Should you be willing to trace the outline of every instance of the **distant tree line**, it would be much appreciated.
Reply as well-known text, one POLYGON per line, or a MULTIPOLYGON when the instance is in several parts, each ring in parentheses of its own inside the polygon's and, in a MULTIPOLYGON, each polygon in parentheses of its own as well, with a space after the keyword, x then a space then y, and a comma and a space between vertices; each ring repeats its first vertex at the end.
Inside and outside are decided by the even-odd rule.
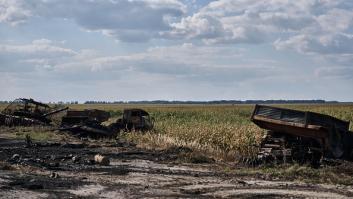
POLYGON ((106 101, 85 101, 84 104, 120 104, 127 103, 129 102, 117 101, 112 101, 114 102, 106 101))
MULTIPOLYGON (((174 101, 162 100, 144 101, 146 100, 138 101, 95 101, 89 100, 91 101, 85 101, 84 104, 310 104, 337 103, 341 103, 337 101, 313 100, 242 100, 224 100, 202 101, 174 101)), ((61 101, 57 102, 49 102, 49 104, 79 104, 79 102, 77 101, 68 101, 66 102, 61 101)), ((0 104, 7 104, 12 102, 10 101, 5 101, 7 100, 3 101, 0 101, 0 104)))
POLYGON ((144 101, 116 101, 112 102, 106 101, 87 101, 83 103, 86 104, 312 104, 333 103, 340 103, 337 101, 314 100, 243 100, 245 101, 237 100, 224 100, 202 101, 176 101, 160 100, 146 101, 142 100, 144 101))
MULTIPOLYGON (((60 101, 56 103, 59 104, 79 104, 79 102, 78 101, 74 101, 66 102, 60 101)), ((54 102, 50 102, 48 103, 52 103, 54 102)))
MULTIPOLYGON (((79 102, 77 101, 72 101, 66 102, 61 101, 57 102, 48 102, 48 104, 79 104, 79 102)), ((0 101, 0 104, 8 104, 12 102, 13 101, 8 101, 4 100, 6 101, 0 101)), ((45 101, 44 103, 46 103, 45 101)))

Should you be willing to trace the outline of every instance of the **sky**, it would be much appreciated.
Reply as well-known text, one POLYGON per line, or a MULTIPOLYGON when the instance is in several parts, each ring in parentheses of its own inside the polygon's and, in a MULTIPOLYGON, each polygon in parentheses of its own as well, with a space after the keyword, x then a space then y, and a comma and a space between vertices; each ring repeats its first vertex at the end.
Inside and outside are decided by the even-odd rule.
POLYGON ((308 99, 317 99, 347 101, 353 101, 353 1, 341 0, 203 0, 31 0, 0 0, 0 100, 12 100, 19 97, 30 97, 43 101, 80 101, 93 100, 116 101, 143 100, 185 100, 308 99))

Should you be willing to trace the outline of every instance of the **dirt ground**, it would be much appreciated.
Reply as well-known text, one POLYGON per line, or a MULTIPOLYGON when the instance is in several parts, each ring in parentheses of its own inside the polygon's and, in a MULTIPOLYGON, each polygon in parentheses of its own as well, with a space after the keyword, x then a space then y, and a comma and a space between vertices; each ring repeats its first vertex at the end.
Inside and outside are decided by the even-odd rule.
POLYGON ((137 148, 134 144, 126 142, 98 141, 73 139, 69 142, 35 142, 28 144, 22 139, 12 139, 0 135, 0 198, 235 198, 282 198, 286 197, 297 198, 340 198, 353 197, 353 190, 351 186, 320 184, 310 184, 298 182, 281 181, 252 176, 231 174, 225 171, 220 164, 207 160, 203 160, 196 163, 183 163, 179 160, 191 151, 186 148, 172 148, 165 150, 148 150, 137 148), (99 165, 94 162, 94 157, 97 153, 110 158, 110 165, 99 165))

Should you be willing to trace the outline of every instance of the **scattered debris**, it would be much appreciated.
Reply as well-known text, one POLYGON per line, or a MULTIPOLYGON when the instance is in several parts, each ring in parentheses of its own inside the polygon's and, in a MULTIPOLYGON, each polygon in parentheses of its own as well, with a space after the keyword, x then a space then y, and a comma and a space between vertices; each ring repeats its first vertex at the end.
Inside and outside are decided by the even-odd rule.
POLYGON ((77 156, 73 156, 72 159, 73 162, 76 163, 81 159, 77 156))
MULTIPOLYGON (((46 194, 45 198, 141 198, 145 197, 156 198, 166 197, 177 198, 221 198, 231 192, 246 190, 245 198, 254 198, 264 196, 251 193, 261 190, 270 198, 276 197, 311 198, 321 194, 330 198, 339 197, 352 197, 353 195, 350 177, 353 163, 347 162, 336 169, 341 172, 338 176, 345 176, 347 185, 324 185, 293 182, 292 177, 281 176, 279 179, 277 174, 261 173, 261 169, 254 173, 239 173, 235 170, 228 170, 229 164, 225 167, 217 163, 193 164, 189 162, 180 161, 181 156, 196 152, 186 147, 173 147, 163 150, 143 149, 132 146, 117 147, 101 140, 91 140, 94 144, 103 146, 93 148, 76 140, 70 143, 34 142, 34 147, 26 148, 24 139, 1 139, 0 146, 0 157, 4 162, 0 164, 0 198, 40 198, 37 193, 46 194), (95 155, 101 159, 109 157, 109 167, 95 162, 95 155), (272 191, 282 191, 276 195, 271 195, 272 191), (295 192, 288 195, 290 191, 302 191, 299 195, 295 192), (19 161, 11 161, 12 158, 19 161), (77 157, 79 162, 74 161, 77 157)), ((297 172, 304 172, 299 166, 297 172)), ((336 179, 335 175, 329 179, 336 179)), ((230 198, 234 196, 230 194, 230 198)))
POLYGON ((28 148, 33 146, 33 143, 31 138, 29 134, 26 134, 25 139, 26 143, 26 147, 28 147, 28 148))
POLYGON ((12 161, 17 161, 21 158, 19 154, 14 154, 11 158, 12 161))
POLYGON ((59 175, 57 173, 53 172, 50 174, 50 178, 59 178, 59 175))
POLYGON ((260 151, 258 154, 258 160, 261 162, 273 161, 278 162, 288 162, 294 160, 302 163, 307 161, 311 161, 312 165, 316 167, 320 165, 320 161, 322 157, 340 159, 347 159, 352 154, 353 144, 353 133, 349 131, 349 123, 327 115, 316 113, 260 105, 256 105, 253 113, 251 119, 254 123, 260 127, 269 130, 261 145, 260 151))
POLYGON ((110 164, 110 159, 108 157, 100 155, 101 154, 98 154, 94 156, 94 159, 95 163, 102 165, 107 166, 110 164))

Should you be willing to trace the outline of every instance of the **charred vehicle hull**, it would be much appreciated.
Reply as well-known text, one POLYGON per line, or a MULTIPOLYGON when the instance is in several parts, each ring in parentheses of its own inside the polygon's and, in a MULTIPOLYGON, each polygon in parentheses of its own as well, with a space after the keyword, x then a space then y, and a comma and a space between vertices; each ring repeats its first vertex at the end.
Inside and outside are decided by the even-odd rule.
POLYGON ((43 125, 49 125, 53 122, 51 117, 68 109, 68 107, 52 107, 46 104, 34 100, 32 99, 20 98, 15 100, 3 110, 0 114, 0 125, 13 126, 20 126, 43 125))
POLYGON ((353 133, 349 131, 349 122, 344 121, 327 115, 275 107, 260 105, 256 105, 252 115, 251 119, 255 124, 264 129, 269 130, 261 145, 260 151, 257 157, 262 160, 269 160, 267 159, 285 161, 290 160, 303 161, 310 160, 314 163, 317 163, 321 157, 334 158, 350 158, 352 152, 353 142, 353 133))
POLYGON ((138 109, 134 108, 136 109, 124 109, 122 118, 118 119, 115 124, 116 128, 123 129, 121 130, 128 131, 134 130, 141 131, 145 131, 152 130, 154 126, 154 122, 152 117, 150 116, 148 112, 142 109, 138 109))
POLYGON ((112 137, 117 134, 113 129, 101 124, 106 121, 110 118, 110 113, 102 110, 94 109, 87 109, 85 110, 69 110, 66 115, 62 119, 61 126, 60 130, 65 131, 70 131, 77 134, 90 136, 97 137, 112 137))

